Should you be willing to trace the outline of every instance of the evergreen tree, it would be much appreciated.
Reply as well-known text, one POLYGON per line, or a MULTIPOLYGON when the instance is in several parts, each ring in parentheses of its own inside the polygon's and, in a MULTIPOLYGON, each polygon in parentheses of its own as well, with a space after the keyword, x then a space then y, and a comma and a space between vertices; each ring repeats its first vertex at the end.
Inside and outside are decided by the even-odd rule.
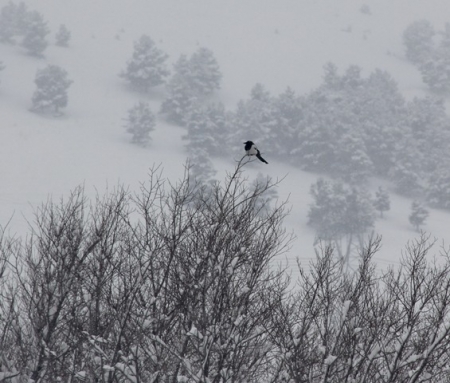
POLYGON ((168 121, 179 125, 184 126, 186 123, 190 109, 198 106, 199 104, 198 96, 194 92, 189 83, 190 68, 188 59, 186 55, 181 55, 174 65, 174 73, 172 77, 168 82, 166 86, 166 91, 167 95, 161 106, 160 112, 166 115, 168 121))
POLYGON ((271 115, 270 120, 273 121, 273 125, 268 134, 267 143, 270 143, 271 155, 277 154, 278 158, 282 159, 286 161, 290 160, 292 150, 295 149, 295 138, 300 120, 302 116, 301 102, 299 98, 292 89, 288 87, 286 91, 271 101, 271 115))
MULTIPOLYGON (((276 154, 275 148, 271 148, 270 135, 276 124, 275 118, 272 109, 272 99, 269 93, 262 84, 257 84, 251 89, 250 100, 243 100, 239 101, 237 108, 233 116, 232 126, 234 131, 232 133, 236 140, 243 140, 242 143, 255 137, 257 137, 257 146, 265 149, 265 153, 276 154)), ((236 148, 238 155, 242 155, 242 148, 236 148)))
POLYGON ((0 41, 10 43, 15 43, 14 37, 24 35, 27 22, 28 13, 26 5, 22 2, 17 5, 11 1, 0 10, 0 41))
POLYGON ((30 54, 37 56, 41 56, 43 52, 46 48, 48 44, 46 39, 46 35, 49 34, 49 30, 47 26, 47 22, 45 22, 43 17, 38 11, 29 12, 26 18, 26 24, 25 33, 22 42, 22 46, 27 49, 30 54))
POLYGON ((430 176, 429 181, 429 185, 426 192, 427 202, 432 206, 443 209, 450 209, 450 173, 449 162, 443 164, 440 168, 434 171, 430 176))
POLYGON ((49 65, 45 68, 37 71, 35 81, 37 88, 32 98, 32 104, 33 102, 32 110, 38 112, 42 112, 53 109, 56 115, 60 113, 60 108, 66 107, 68 102, 67 91, 72 82, 72 81, 68 79, 68 75, 65 70, 55 65, 49 65))
POLYGON ((346 182, 356 185, 364 184, 373 171, 373 166, 372 162, 367 154, 367 150, 362 139, 356 133, 348 132, 344 133, 337 139, 335 152, 334 155, 334 160, 329 169, 331 173, 340 177, 346 182))
POLYGON ((226 141, 228 137, 229 123, 229 118, 222 103, 205 106, 196 105, 190 109, 186 122, 187 134, 182 138, 188 141, 186 146, 190 155, 200 149, 204 150, 210 157, 216 157, 228 154, 226 146, 226 141))
POLYGON ((302 117, 298 124, 296 135, 294 139, 296 147, 291 152, 292 160, 300 165, 303 169, 311 171, 329 172, 336 159, 336 143, 340 135, 351 128, 351 115, 348 110, 340 104, 344 102, 341 97, 335 96, 335 93, 323 87, 310 93, 302 102, 302 117))
POLYGON ((375 196, 374 205, 375 209, 380 212, 380 216, 382 219, 384 211, 389 211, 390 209, 390 199, 389 195, 385 189, 380 186, 376 192, 375 191, 375 196))
POLYGON ((412 197, 422 194, 424 185, 424 175, 421 170, 421 166, 424 161, 423 154, 421 153, 415 140, 409 136, 405 136, 398 144, 396 147, 394 159, 394 164, 389 172, 389 176, 395 185, 397 193, 412 197))
POLYGON ((203 150, 208 156, 214 155, 219 144, 219 142, 214 139, 214 123, 209 118, 205 111, 205 109, 200 106, 196 106, 191 109, 187 118, 186 126, 187 130, 187 134, 182 138, 188 141, 187 145, 188 151, 191 155, 199 150, 203 150))
POLYGON ((134 51, 131 59, 128 63, 125 71, 120 74, 120 77, 122 77, 130 83, 132 87, 138 90, 147 91, 151 88, 160 85, 164 83, 166 78, 170 73, 167 68, 166 61, 168 59, 168 55, 161 50, 157 48, 153 40, 148 35, 143 35, 134 45, 134 51))
POLYGON ((220 83, 222 76, 218 63, 212 51, 207 48, 201 47, 192 55, 189 61, 189 83, 195 93, 200 96, 208 96, 216 90, 220 88, 220 83))
POLYGON ((151 139, 149 135, 152 130, 153 132, 155 125, 155 117, 151 111, 149 104, 144 102, 140 102, 128 111, 128 115, 124 126, 128 133, 132 134, 132 142, 137 144, 146 145, 151 139))
POLYGON ((429 211, 419 202, 415 200, 414 200, 411 205, 411 213, 409 216, 409 221, 415 228, 418 232, 420 229, 420 227, 424 225, 426 219, 429 215, 429 211))
POLYGON ((191 108, 195 108, 199 103, 198 99, 191 90, 184 79, 178 76, 174 76, 169 82, 166 87, 167 95, 164 101, 162 102, 160 112, 165 115, 168 121, 181 126, 185 126, 191 108))
POLYGON ((327 241, 339 239, 346 235, 356 235, 364 233, 373 227, 375 219, 373 205, 369 195, 362 189, 346 187, 342 182, 330 182, 320 178, 315 184, 311 185, 310 192, 314 200, 310 207, 308 214, 308 224, 315 228, 319 238, 327 241))
POLYGON ((421 65, 429 60, 433 51, 433 38, 436 32, 431 24, 428 20, 417 20, 410 24, 405 30, 403 34, 403 42, 406 48, 406 56, 413 64, 421 65))
MULTIPOLYGON (((404 158, 411 158, 419 174, 424 174, 423 178, 432 173, 443 164, 450 164, 450 157, 448 148, 450 144, 450 120, 446 113, 445 106, 443 100, 432 97, 427 97, 423 98, 416 98, 407 104, 407 113, 403 122, 404 126, 402 142, 408 142, 408 150, 410 154, 404 158)), ((401 154, 397 161, 404 162, 401 154)))
POLYGON ((423 63, 419 68, 421 72, 423 81, 429 86, 432 91, 439 93, 448 93, 450 90, 450 23, 446 23, 444 32, 441 33, 442 37, 439 46, 435 49, 433 51, 429 59, 423 63))
POLYGON ((341 79, 338 73, 338 68, 333 62, 329 62, 325 64, 323 68, 324 72, 323 79, 323 86, 328 89, 338 91, 341 89, 341 79))
POLYGON ((230 136, 231 124, 231 114, 225 110, 225 106, 221 102, 217 103, 212 103, 206 106, 204 111, 207 117, 211 124, 212 128, 212 135, 216 143, 214 146, 214 153, 210 153, 214 156, 230 156, 230 151, 228 145, 228 140, 230 136))
POLYGON ((405 114, 405 99, 399 91, 397 84, 392 77, 387 72, 377 69, 370 74, 365 83, 358 102, 361 106, 359 109, 358 123, 362 132, 362 137, 364 141, 366 152, 373 164, 376 174, 383 176, 387 175, 394 162, 395 144, 402 139, 403 133, 401 126, 401 122, 404 118, 405 114))
POLYGON ((221 76, 217 62, 213 55, 212 51, 206 48, 201 48, 188 59, 186 55, 181 55, 174 65, 174 73, 172 77, 168 82, 166 87, 167 91, 167 95, 161 106, 161 113, 165 114, 168 120, 181 125, 185 125, 190 108, 195 107, 200 104, 203 100, 215 90, 219 89, 221 76))
POLYGON ((56 41, 56 45, 62 47, 67 47, 71 37, 71 33, 64 24, 61 24, 55 36, 56 41))

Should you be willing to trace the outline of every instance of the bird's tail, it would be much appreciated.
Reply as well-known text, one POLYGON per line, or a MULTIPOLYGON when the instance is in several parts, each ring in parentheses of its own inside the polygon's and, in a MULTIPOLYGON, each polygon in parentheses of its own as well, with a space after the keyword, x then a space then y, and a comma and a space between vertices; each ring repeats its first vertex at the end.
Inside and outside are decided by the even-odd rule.
POLYGON ((259 160, 267 164, 269 163, 264 159, 264 157, 263 159, 259 153, 256 155, 259 160))

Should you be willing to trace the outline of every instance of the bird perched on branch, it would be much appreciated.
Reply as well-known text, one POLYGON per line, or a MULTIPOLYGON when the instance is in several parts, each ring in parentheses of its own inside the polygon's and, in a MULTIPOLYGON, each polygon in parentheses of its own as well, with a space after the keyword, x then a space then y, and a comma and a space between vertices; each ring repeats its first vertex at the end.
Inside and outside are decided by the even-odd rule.
POLYGON ((248 141, 244 143, 245 145, 245 149, 246 153, 248 156, 252 156, 254 155, 261 161, 267 164, 269 163, 265 160, 265 159, 261 157, 260 152, 256 146, 252 141, 248 141))

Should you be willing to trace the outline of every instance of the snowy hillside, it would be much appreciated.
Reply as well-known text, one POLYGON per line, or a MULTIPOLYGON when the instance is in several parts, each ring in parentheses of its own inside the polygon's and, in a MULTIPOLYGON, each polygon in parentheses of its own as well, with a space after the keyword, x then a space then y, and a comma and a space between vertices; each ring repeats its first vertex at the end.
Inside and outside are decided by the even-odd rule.
MULTIPOLYGON (((229 1, 121 0, 50 0, 38 2, 26 0, 27 5, 43 14, 51 30, 50 43, 42 58, 31 57, 18 45, 0 45, 0 59, 6 67, 0 74, 0 173, 2 177, 0 196, 0 225, 4 226, 11 218, 8 231, 22 236, 28 231, 26 221, 33 221, 31 212, 50 196, 56 200, 78 185, 83 184, 89 197, 121 182, 134 191, 145 180, 150 166, 162 164, 164 176, 174 181, 182 176, 187 155, 182 140, 184 129, 167 123, 159 115, 149 148, 132 145, 122 125, 127 111, 137 100, 147 100, 156 114, 159 110, 165 87, 159 87, 147 96, 130 90, 119 76, 132 52, 133 42, 143 34, 149 35, 169 56, 170 65, 182 54, 190 54, 201 45, 213 50, 223 75, 221 90, 213 96, 232 109, 239 100, 247 97, 251 88, 258 82, 263 83, 272 94, 279 94, 289 86, 299 94, 304 94, 321 84, 324 64, 331 60, 342 69, 353 63, 361 66, 366 74, 377 68, 388 71, 398 83, 401 92, 408 99, 426 92, 417 69, 405 60, 401 37, 406 25, 419 18, 427 18, 440 29, 448 19, 450 4, 444 0, 433 0, 427 3, 417 0, 381 0, 370 4, 371 14, 360 12, 364 1, 347 0, 314 2, 310 1, 233 0, 229 1), (30 112, 36 70, 54 63, 66 69, 73 83, 69 90, 69 101, 62 117, 46 117, 30 112), (65 24, 73 35, 68 48, 54 46, 54 34, 60 24, 65 24)), ((305 261, 313 256, 314 231, 306 225, 308 208, 311 201, 308 189, 318 176, 268 158, 269 166, 254 161, 246 169, 253 178, 259 171, 275 179, 285 177, 279 188, 279 199, 289 198, 293 210, 285 222, 288 229, 294 232, 297 238, 288 256, 288 263, 294 267, 296 256, 305 261)), ((382 266, 396 263, 406 242, 418 235, 408 221, 411 200, 391 194, 391 208, 385 218, 376 222, 376 232, 383 236, 382 249, 376 261, 382 266)), ((440 241, 450 242, 450 213, 432 209, 424 229, 440 241)), ((220 180, 227 171, 233 171, 237 157, 214 162, 220 180)), ((247 138, 258 142, 258 137, 242 137, 235 144, 239 148, 247 138)), ((373 191, 381 182, 372 180, 373 191)), ((1 0, 0 8, 8 2, 1 0)))

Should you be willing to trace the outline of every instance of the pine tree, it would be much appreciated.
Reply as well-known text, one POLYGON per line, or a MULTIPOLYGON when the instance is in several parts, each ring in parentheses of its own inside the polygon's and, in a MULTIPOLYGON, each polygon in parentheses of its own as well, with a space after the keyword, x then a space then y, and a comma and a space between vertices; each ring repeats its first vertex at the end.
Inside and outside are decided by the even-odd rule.
POLYGON ((341 88, 341 79, 338 73, 338 67, 332 62, 327 62, 323 67, 324 74, 323 77, 324 87, 331 90, 340 90, 341 88))
POLYGON ((346 182, 356 185, 364 184, 373 171, 373 164, 368 155, 363 141, 357 134, 357 132, 351 132, 350 130, 338 136, 334 156, 334 160, 329 169, 331 173, 340 177, 346 182))
POLYGON ((68 102, 67 91, 72 82, 68 77, 67 71, 55 65, 49 65, 45 68, 37 71, 35 81, 37 88, 32 98, 32 104, 33 102, 32 110, 38 112, 44 112, 53 109, 57 116, 60 112, 60 108, 66 107, 68 102))
POLYGON ((187 134, 183 138, 188 141, 187 146, 189 153, 196 152, 199 148, 203 148, 208 155, 214 157, 227 154, 226 141, 228 134, 228 119, 223 104, 218 104, 212 104, 205 107, 197 106, 193 107, 189 112, 186 124, 187 134))
POLYGON ((440 43, 436 49, 434 49, 429 59, 421 64, 419 68, 421 72, 423 81, 429 86, 432 91, 439 93, 448 93, 450 90, 450 23, 446 23, 445 30, 441 33, 442 37, 440 43))
POLYGON ((403 42, 406 48, 406 56, 413 64, 421 65, 428 61, 433 51, 433 38, 436 32, 431 24, 428 20, 417 20, 410 24, 405 30, 403 34, 403 42))
POLYGON ((0 14, 0 41, 15 44, 15 36, 23 36, 25 32, 27 21, 28 13, 26 5, 22 2, 17 5, 11 1, 1 9, 0 14))
POLYGON ((424 176, 421 167, 425 160, 423 155, 418 147, 416 140, 409 136, 405 136, 398 144, 396 147, 394 159, 394 164, 389 172, 389 177, 395 185, 397 193, 412 197, 422 194, 423 190, 423 184, 424 176))
POLYGON ((390 210, 390 199, 389 195, 385 189, 380 186, 376 192, 375 191, 375 196, 374 205, 375 209, 380 212, 380 217, 383 218, 383 213, 390 210))
POLYGON ((387 72, 377 69, 369 75, 361 93, 358 107, 359 111, 358 124, 362 133, 362 137, 364 141, 366 152, 373 164, 375 173, 382 176, 386 176, 394 162, 395 144, 402 139, 403 134, 401 121, 405 118, 405 101, 403 95, 399 92, 397 83, 394 80, 387 72))
MULTIPOLYGON (((337 101, 340 105, 336 105, 336 100, 330 96, 330 92, 323 87, 312 92, 301 104, 302 110, 302 115, 297 127, 293 141, 295 148, 290 151, 293 162, 299 164, 303 169, 313 171, 326 172, 330 170, 335 160, 336 142, 340 132, 340 114, 344 112, 341 103, 341 99, 337 101)), ((344 118, 348 124, 349 117, 344 118)))
POLYGON ((57 46, 63 47, 67 47, 71 37, 71 33, 64 24, 61 24, 59 28, 59 29, 55 35, 56 43, 57 46))
POLYGON ((187 134, 182 138, 188 141, 187 145, 186 145, 190 154, 194 153, 200 149, 203 149, 205 153, 209 156, 213 155, 217 144, 213 137, 213 124, 210 120, 203 107, 197 106, 189 111, 186 124, 187 134))
POLYGON ((216 89, 220 88, 220 82, 221 76, 216 59, 214 57, 212 51, 206 48, 201 48, 189 58, 185 55, 181 55, 174 65, 174 73, 172 77, 168 82, 166 88, 168 94, 161 107, 161 113, 165 114, 169 121, 181 125, 185 125, 187 120, 187 116, 191 108, 199 104, 216 89))
POLYGON ((295 147, 295 138, 302 115, 301 104, 301 100, 289 86, 286 91, 271 101, 271 115, 270 120, 273 120, 273 125, 268 134, 267 142, 270 142, 270 146, 272 155, 276 153, 279 158, 289 162, 291 157, 290 153, 295 147))
POLYGON ((222 76, 218 63, 212 51, 207 48, 201 47, 192 55, 189 61, 189 82, 194 92, 199 96, 207 96, 211 94, 216 90, 220 88, 220 83, 222 76))
POLYGON ((197 96, 195 96, 184 79, 179 76, 174 76, 169 82, 166 87, 167 95, 164 101, 162 102, 160 112, 165 115, 168 121, 176 124, 182 126, 186 124, 190 110, 196 107, 199 103, 197 96))
POLYGON ((319 238, 327 241, 339 239, 347 235, 356 235, 364 233, 374 226, 375 218, 373 204, 368 193, 362 189, 354 187, 350 188, 341 182, 330 182, 320 178, 315 184, 311 185, 310 192, 313 197, 313 202, 310 206, 308 214, 308 224, 315 228, 319 238))
POLYGON ((132 87, 138 90, 147 91, 153 87, 163 84, 166 78, 170 73, 167 68, 166 61, 168 59, 168 55, 158 48, 152 39, 148 35, 143 35, 134 45, 134 51, 131 59, 128 63, 125 71, 120 74, 120 77, 122 77, 130 83, 132 87))
MULTIPOLYGON (((235 136, 237 140, 243 140, 243 142, 249 140, 254 140, 258 147, 263 149, 265 153, 278 155, 272 146, 271 137, 272 130, 276 128, 276 120, 273 111, 273 103, 270 94, 263 85, 258 83, 251 90, 250 95, 250 99, 239 101, 235 113, 234 111, 232 126, 234 131, 230 132, 235 136)), ((240 148, 238 153, 242 155, 242 148, 240 148)))
POLYGON ((128 111, 128 115, 124 126, 128 133, 132 134, 132 142, 137 144, 146 145, 151 139, 149 135, 152 130, 153 132, 155 125, 155 117, 151 111, 149 104, 144 102, 140 102, 128 111))
POLYGON ((434 97, 426 97, 422 98, 414 98, 408 105, 405 123, 413 140, 418 152, 417 157, 422 160, 417 164, 419 169, 426 174, 431 174, 442 164, 449 160, 450 130, 450 119, 447 114, 444 102, 442 99, 434 97))
POLYGON ((419 202, 415 200, 414 200, 411 205, 411 213, 409 217, 409 222, 414 226, 417 231, 420 231, 420 227, 424 225, 426 219, 429 215, 429 211, 419 202))
POLYGON ((38 11, 33 11, 28 13, 26 20, 25 34, 22 41, 21 45, 28 50, 31 55, 42 56, 43 51, 45 50, 48 44, 46 39, 46 35, 49 34, 49 30, 47 26, 47 22, 45 22, 43 17, 38 11))
POLYGON ((211 155, 216 156, 230 156, 230 151, 228 139, 230 138, 231 126, 231 117, 232 113, 226 111, 225 107, 222 103, 218 102, 219 103, 212 103, 206 106, 205 112, 211 122, 212 126, 212 134, 214 139, 216 143, 215 148, 215 152, 211 155))
POLYGON ((431 206, 443 209, 450 209, 450 173, 449 162, 448 160, 442 164, 440 168, 436 169, 430 176, 426 193, 427 201, 431 206))

